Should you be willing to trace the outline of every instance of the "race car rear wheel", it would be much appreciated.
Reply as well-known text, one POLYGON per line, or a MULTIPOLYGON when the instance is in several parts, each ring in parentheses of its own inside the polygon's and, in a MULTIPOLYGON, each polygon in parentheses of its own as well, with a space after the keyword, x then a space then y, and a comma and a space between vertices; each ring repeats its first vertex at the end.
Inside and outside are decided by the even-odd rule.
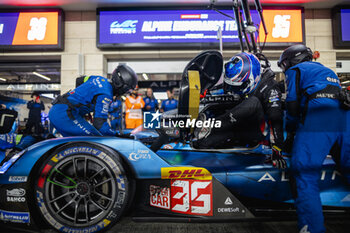
POLYGON ((50 155, 47 158, 40 167, 35 184, 35 198, 39 211, 49 225, 63 232, 96 232, 105 230, 110 227, 119 220, 126 206, 129 188, 129 184, 121 160, 116 152, 108 148, 99 145, 87 143, 71 143, 59 148, 50 155))

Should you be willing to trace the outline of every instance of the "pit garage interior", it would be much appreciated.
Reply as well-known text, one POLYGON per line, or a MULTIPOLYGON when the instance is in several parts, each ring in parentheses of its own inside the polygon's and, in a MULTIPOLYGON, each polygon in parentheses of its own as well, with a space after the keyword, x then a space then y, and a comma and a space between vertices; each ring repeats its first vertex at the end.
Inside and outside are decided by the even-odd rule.
MULTIPOLYGON (((232 0, 164 0, 160 1, 152 0, 88 0, 52 0, 48 1, 32 0, 1 0, 0 5, 0 10, 22 10, 56 8, 61 9, 64 14, 63 21, 64 26, 62 36, 64 45, 61 49, 50 51, 43 50, 11 51, 0 49, 0 103, 11 102, 19 108, 19 123, 20 129, 24 127, 28 113, 26 105, 34 91, 39 91, 45 106, 45 112, 48 113, 52 101, 56 96, 74 88, 75 84, 75 78, 81 75, 100 75, 110 77, 115 67, 119 64, 126 64, 133 68, 139 77, 140 93, 144 93, 147 87, 152 87, 155 95, 159 102, 167 99, 166 90, 174 87, 176 99, 179 92, 179 86, 183 70, 187 63, 202 50, 197 48, 113 48, 101 49, 97 47, 97 9, 125 7, 132 8, 146 7, 150 8, 159 7, 206 7, 211 3, 220 6, 231 6, 232 0)), ((261 0, 263 7, 267 6, 280 8, 289 7, 303 8, 304 31, 303 42, 313 50, 320 53, 317 61, 334 70, 338 75, 343 88, 350 86, 350 50, 346 48, 335 48, 333 44, 332 16, 332 9, 336 6, 343 5, 350 6, 350 0, 261 0)), ((265 219, 264 221, 217 223, 146 222, 141 219, 127 217, 107 232, 136 232, 150 232, 195 233, 205 232, 214 233, 218 232, 251 233, 289 233, 296 232, 297 223, 294 215, 289 221, 265 219)), ((278 58, 285 47, 267 47, 264 52, 270 60, 272 69, 276 74, 276 80, 281 82, 285 77, 277 65, 278 58)), ((349 219, 335 219, 331 218, 326 220, 326 228, 328 233, 349 233, 350 225, 349 219)), ((0 223, 0 231, 4 233, 17 232, 39 232, 28 228, 0 223)), ((223 55, 226 61, 239 51, 238 47, 233 48, 224 46, 223 55)), ((217 44, 210 49, 219 50, 219 45, 217 44)), ((55 231, 46 230, 42 233, 55 231)))

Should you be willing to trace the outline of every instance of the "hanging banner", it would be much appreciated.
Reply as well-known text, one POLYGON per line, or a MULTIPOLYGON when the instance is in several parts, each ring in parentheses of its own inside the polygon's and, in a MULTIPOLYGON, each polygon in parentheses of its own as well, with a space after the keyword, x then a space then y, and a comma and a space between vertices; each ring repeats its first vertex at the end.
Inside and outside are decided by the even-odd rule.
POLYGON ((10 10, 8 11, 0 11, 0 49, 7 50, 29 50, 33 51, 35 50, 39 51, 46 50, 63 50, 63 33, 62 10, 15 10, 17 11, 10 10))
POLYGON ((32 84, 27 83, 25 84, 21 84, 17 83, 19 84, 0 84, 0 91, 60 91, 61 87, 61 85, 57 83, 50 83, 32 84))
MULTIPOLYGON (((97 16, 97 47, 103 49, 109 48, 138 47, 142 47, 177 48, 181 47, 188 48, 205 48, 218 47, 219 42, 217 38, 218 27, 221 27, 224 46, 238 47, 239 41, 236 21, 213 10, 187 9, 159 9, 155 10, 147 9, 134 10, 121 8, 117 10, 111 9, 98 9, 97 16)), ((294 43, 304 43, 304 29, 303 8, 292 9, 268 9, 263 12, 270 35, 266 38, 267 46, 287 46, 294 43)), ((256 10, 251 10, 251 15, 254 23, 258 25, 257 30, 261 32, 257 36, 261 43, 265 41, 265 35, 261 26, 259 26, 261 21, 256 10)), ((221 9, 222 12, 233 17, 233 10, 221 9)))

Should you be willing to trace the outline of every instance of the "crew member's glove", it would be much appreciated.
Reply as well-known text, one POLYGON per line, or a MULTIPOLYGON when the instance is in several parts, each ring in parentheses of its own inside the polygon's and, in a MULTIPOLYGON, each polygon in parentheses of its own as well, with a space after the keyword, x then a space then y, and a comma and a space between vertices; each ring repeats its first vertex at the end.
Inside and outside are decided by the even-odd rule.
POLYGON ((273 166, 280 169, 283 169, 287 167, 286 161, 283 158, 282 153, 282 149, 281 149, 275 145, 272 148, 271 161, 273 166))
POLYGON ((285 151, 285 152, 290 154, 292 151, 294 140, 294 136, 296 136, 292 133, 288 133, 286 138, 283 144, 283 151, 285 151))

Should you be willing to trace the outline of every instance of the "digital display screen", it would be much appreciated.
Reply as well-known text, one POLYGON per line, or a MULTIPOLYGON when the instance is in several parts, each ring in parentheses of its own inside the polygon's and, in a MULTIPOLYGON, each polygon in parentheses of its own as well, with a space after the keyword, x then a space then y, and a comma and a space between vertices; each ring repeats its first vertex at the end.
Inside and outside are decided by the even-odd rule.
POLYGON ((62 28, 62 12, 59 10, 50 10, 46 11, 40 10, 24 11, 7 11, 9 12, 0 11, 0 49, 9 50, 59 50, 63 49, 62 28))
MULTIPOLYGON (((218 28, 221 27, 222 34, 222 38, 224 45, 234 45, 238 46, 239 41, 236 21, 213 10, 191 10, 187 9, 183 10, 175 9, 149 10, 123 10, 99 9, 97 21, 97 47, 102 48, 145 47, 149 46, 154 47, 209 47, 218 46, 219 41, 217 38, 218 28)), ((263 12, 269 33, 266 42, 269 44, 288 45, 291 43, 300 43, 304 42, 303 27, 302 9, 290 9, 286 10, 270 9, 263 12)), ((256 28, 261 32, 258 39, 263 42, 265 37, 261 24, 261 21, 257 11, 251 10, 252 21, 260 27, 256 28)), ((223 9, 222 12, 233 17, 233 10, 223 9)))
POLYGON ((341 22, 342 40, 345 41, 350 41, 350 9, 341 9, 341 22))

